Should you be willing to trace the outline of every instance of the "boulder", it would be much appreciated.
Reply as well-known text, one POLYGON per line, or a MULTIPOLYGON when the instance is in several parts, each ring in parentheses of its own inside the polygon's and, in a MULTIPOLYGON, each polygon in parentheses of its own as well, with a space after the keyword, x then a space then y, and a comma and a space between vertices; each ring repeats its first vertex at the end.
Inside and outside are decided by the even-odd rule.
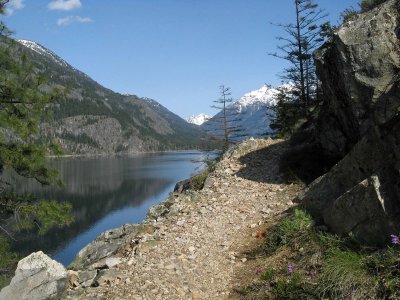
POLYGON ((59 263, 51 259, 41 251, 32 254, 19 261, 15 274, 11 281, 10 285, 2 289, 0 293, 0 299, 8 300, 12 299, 27 300, 36 299, 34 300, 49 299, 60 299, 63 292, 67 289, 68 279, 68 274, 66 269, 59 263))
POLYGON ((385 244, 388 240, 391 230, 390 213, 385 206, 384 198, 380 190, 380 181, 378 175, 373 175, 360 183, 329 204, 331 205, 323 211, 323 216, 326 224, 331 231, 338 234, 348 234, 364 244, 385 244))

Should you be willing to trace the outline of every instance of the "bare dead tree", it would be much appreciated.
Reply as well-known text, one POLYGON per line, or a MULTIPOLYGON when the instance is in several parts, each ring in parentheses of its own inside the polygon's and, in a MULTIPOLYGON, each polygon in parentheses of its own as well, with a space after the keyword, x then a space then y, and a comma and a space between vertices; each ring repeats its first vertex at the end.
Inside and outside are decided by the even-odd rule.
POLYGON ((220 112, 216 115, 208 120, 206 124, 206 131, 212 136, 217 139, 223 139, 223 149, 226 150, 231 143, 235 143, 245 136, 243 128, 238 124, 241 119, 239 113, 237 113, 232 105, 233 99, 231 96, 231 89, 222 84, 219 88, 220 90, 220 98, 212 102, 216 103, 211 107, 219 110, 220 112))

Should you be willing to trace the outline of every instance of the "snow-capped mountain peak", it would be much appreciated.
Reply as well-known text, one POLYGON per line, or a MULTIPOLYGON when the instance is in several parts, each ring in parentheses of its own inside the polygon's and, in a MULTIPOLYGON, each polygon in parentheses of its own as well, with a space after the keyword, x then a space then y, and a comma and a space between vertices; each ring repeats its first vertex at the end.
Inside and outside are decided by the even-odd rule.
POLYGON ((26 40, 17 40, 19 43, 28 48, 41 55, 48 57, 58 64, 64 67, 68 67, 70 65, 67 63, 57 55, 53 52, 49 50, 37 43, 32 41, 26 40))
MULTIPOLYGON (((229 106, 231 115, 235 115, 234 121, 228 121, 230 126, 236 127, 242 129, 241 134, 248 137, 253 137, 268 136, 272 134, 272 130, 269 126, 274 114, 273 108, 276 104, 277 100, 277 96, 279 92, 279 88, 275 88, 267 85, 265 85, 258 89, 245 94, 240 99, 229 106)), ((208 131, 212 132, 215 125, 211 122, 207 122, 201 127, 209 129, 208 131)), ((220 112, 215 116, 220 116, 222 112, 220 112)), ((219 133, 218 129, 215 133, 219 133)))
POLYGON ((241 106, 243 108, 249 106, 257 105, 258 103, 263 105, 274 106, 276 103, 276 95, 278 94, 278 90, 275 88, 269 87, 271 86, 264 85, 259 89, 248 93, 241 97, 234 105, 237 107, 237 106, 241 106))
POLYGON ((194 115, 186 119, 187 122, 192 124, 199 125, 199 126, 203 124, 205 122, 210 119, 210 116, 202 113, 196 116, 194 115))

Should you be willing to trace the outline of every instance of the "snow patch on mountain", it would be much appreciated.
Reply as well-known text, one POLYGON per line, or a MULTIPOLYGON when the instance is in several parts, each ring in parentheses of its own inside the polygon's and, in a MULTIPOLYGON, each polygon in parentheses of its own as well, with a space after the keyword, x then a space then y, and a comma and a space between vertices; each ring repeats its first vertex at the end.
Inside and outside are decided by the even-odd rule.
POLYGON ((199 126, 206 122, 206 121, 210 119, 210 116, 202 113, 196 116, 194 115, 186 119, 187 122, 192 124, 199 125, 199 126))
POLYGON ((238 111, 239 113, 241 109, 245 109, 246 107, 253 106, 263 106, 267 105, 270 106, 274 106, 276 103, 276 95, 278 94, 278 90, 276 88, 272 88, 271 86, 264 85, 264 86, 257 90, 248 93, 241 97, 238 101, 232 105, 236 107, 240 110, 238 111))
POLYGON ((67 63, 57 55, 53 52, 49 50, 37 43, 32 41, 26 40, 17 40, 19 43, 28 48, 41 55, 46 56, 48 57, 61 66, 66 67, 70 67, 68 63, 67 63))
POLYGON ((154 100, 150 98, 145 97, 141 98, 151 106, 156 108, 160 108, 162 107, 161 104, 154 100))

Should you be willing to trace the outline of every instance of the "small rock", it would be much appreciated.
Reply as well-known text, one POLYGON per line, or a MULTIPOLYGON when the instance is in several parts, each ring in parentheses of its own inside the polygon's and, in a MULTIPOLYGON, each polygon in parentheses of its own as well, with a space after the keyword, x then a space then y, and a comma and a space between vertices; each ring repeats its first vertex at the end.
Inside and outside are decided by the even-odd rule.
POLYGON ((165 266, 166 271, 167 270, 171 270, 176 269, 176 265, 175 264, 172 264, 165 266))
POLYGON ((111 268, 121 263, 121 259, 116 257, 110 257, 106 259, 105 263, 108 268, 111 268))
POLYGON ((272 210, 269 208, 265 208, 261 211, 262 213, 267 215, 272 213, 272 210))
POLYGON ((69 278, 68 282, 69 288, 74 288, 79 286, 79 277, 78 272, 72 270, 68 270, 68 278, 69 278))
POLYGON ((179 226, 183 226, 185 224, 185 220, 180 220, 178 221, 177 221, 176 225, 179 226))
POLYGON ((188 248, 189 252, 194 252, 195 251, 195 247, 192 246, 188 248))
POLYGON ((243 258, 240 260, 244 263, 247 262, 247 258, 243 258))
POLYGON ((97 287, 101 285, 110 284, 115 281, 119 278, 121 278, 121 273, 118 271, 114 269, 112 270, 100 270, 96 277, 93 281, 92 287, 97 287))
POLYGON ((200 293, 197 291, 193 291, 192 294, 192 299, 195 300, 200 300, 201 298, 200 297, 200 293))
POLYGON ((78 274, 79 280, 82 287, 88 287, 92 285, 93 281, 97 274, 97 271, 95 270, 90 270, 88 271, 79 271, 78 274))

